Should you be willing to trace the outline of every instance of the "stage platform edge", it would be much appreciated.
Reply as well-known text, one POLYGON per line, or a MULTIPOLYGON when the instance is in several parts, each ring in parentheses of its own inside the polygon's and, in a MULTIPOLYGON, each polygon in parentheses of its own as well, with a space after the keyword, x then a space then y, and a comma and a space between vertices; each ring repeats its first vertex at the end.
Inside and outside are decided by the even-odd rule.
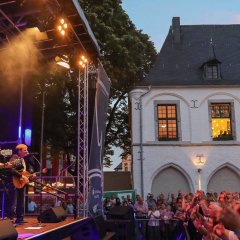
POLYGON ((75 220, 75 219, 69 217, 65 220, 61 222, 55 223, 42 223, 42 229, 30 229, 39 226, 37 219, 32 217, 24 218, 28 223, 16 227, 18 234, 18 240, 66 240, 70 239, 75 240, 79 239, 86 240, 99 239, 98 232, 95 224, 93 218, 84 218, 75 220))

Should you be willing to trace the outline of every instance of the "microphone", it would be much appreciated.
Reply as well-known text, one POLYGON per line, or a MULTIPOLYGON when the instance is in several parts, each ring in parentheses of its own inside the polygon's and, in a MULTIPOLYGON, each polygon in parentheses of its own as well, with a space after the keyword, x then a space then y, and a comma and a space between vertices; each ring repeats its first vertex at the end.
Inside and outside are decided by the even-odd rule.
POLYGON ((40 153, 36 152, 28 152, 29 155, 38 155, 40 153))

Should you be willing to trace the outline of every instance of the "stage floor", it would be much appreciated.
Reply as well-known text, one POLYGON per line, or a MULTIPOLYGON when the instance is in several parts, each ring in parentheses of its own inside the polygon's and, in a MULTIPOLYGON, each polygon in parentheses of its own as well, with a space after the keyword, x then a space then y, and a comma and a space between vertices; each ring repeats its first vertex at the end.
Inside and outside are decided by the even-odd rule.
POLYGON ((61 231, 65 232, 69 229, 77 225, 82 224, 85 220, 86 222, 87 218, 78 219, 76 220, 75 221, 73 217, 67 217, 64 221, 57 223, 45 223, 39 224, 37 218, 38 217, 25 217, 25 220, 27 223, 15 227, 18 233, 18 239, 24 240, 37 239, 44 239, 53 240, 46 237, 53 234, 56 235, 61 235, 61 231))

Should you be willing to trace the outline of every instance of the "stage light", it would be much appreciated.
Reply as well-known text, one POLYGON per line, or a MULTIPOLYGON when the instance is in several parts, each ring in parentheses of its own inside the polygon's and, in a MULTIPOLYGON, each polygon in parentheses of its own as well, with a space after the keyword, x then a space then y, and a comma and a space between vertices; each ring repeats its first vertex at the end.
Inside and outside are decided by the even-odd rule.
POLYGON ((25 129, 25 142, 27 146, 30 146, 31 144, 32 130, 30 129, 25 129))
POLYGON ((67 28, 68 28, 68 24, 67 24, 65 19, 63 18, 61 18, 59 22, 59 25, 57 27, 58 30, 62 36, 65 36, 67 28))
POLYGON ((68 56, 64 55, 62 57, 56 56, 55 59, 56 64, 57 64, 62 67, 69 69, 70 69, 69 59, 68 56))
POLYGON ((19 126, 18 131, 18 138, 20 139, 22 135, 22 128, 23 127, 19 126))
POLYGON ((80 67, 85 68, 88 61, 86 57, 83 55, 82 55, 80 59, 81 59, 79 62, 80 67))

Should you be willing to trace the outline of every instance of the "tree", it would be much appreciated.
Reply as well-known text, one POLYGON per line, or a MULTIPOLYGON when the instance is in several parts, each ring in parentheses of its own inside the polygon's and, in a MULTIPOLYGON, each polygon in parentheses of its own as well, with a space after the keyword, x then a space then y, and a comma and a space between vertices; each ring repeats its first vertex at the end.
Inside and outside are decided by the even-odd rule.
POLYGON ((131 87, 143 80, 154 62, 156 55, 156 51, 153 44, 149 39, 149 36, 137 29, 123 9, 120 0, 80 0, 80 3, 89 21, 95 35, 104 53, 104 55, 101 60, 108 75, 112 83, 108 115, 108 119, 106 127, 106 134, 105 151, 104 166, 111 167, 111 157, 114 153, 113 146, 120 147, 123 151, 123 156, 131 152, 131 142, 129 118, 128 99, 128 93, 131 87))
MULTIPOLYGON (((79 0, 86 14, 95 35, 101 47, 104 54, 101 59, 105 69, 112 83, 110 97, 108 116, 106 127, 105 158, 104 161, 105 166, 111 166, 111 157, 114 153, 114 147, 120 147, 123 151, 123 156, 131 152, 131 139, 129 119, 129 114, 128 93, 131 87, 143 80, 154 62, 156 55, 156 51, 153 44, 149 39, 149 36, 136 28, 122 8, 120 0, 79 0)), ((53 147, 56 151, 73 152, 76 147, 76 134, 77 120, 76 116, 77 106, 77 71, 69 72, 56 70, 51 67, 49 72, 37 79, 38 83, 37 94, 35 100, 34 129, 36 142, 35 143, 35 150, 39 146, 42 102, 41 97, 42 91, 46 92, 45 124, 44 137, 45 142, 53 147)))

